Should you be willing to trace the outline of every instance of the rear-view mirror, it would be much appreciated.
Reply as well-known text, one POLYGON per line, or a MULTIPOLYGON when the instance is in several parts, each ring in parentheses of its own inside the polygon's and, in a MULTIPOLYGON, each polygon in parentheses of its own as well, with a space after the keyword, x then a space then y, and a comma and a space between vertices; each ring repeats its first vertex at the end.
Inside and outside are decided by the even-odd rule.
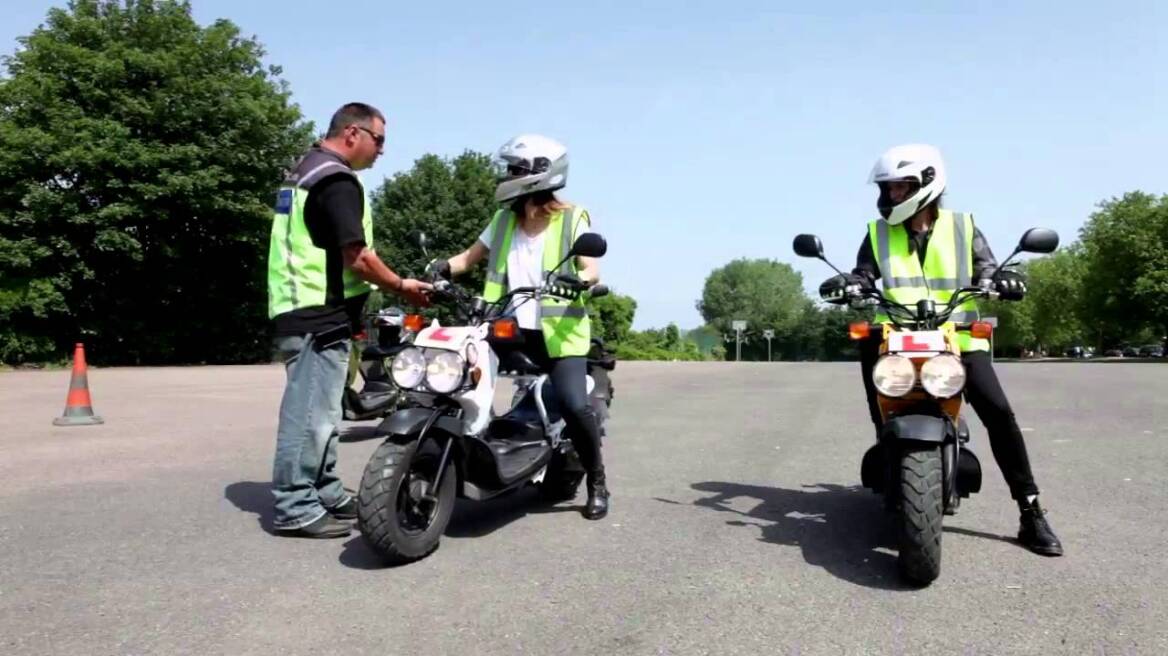
POLYGON ((800 234, 795 237, 793 245, 794 251, 797 255, 804 257, 822 259, 823 257, 823 247, 821 241, 816 235, 808 234, 800 234))
POLYGON ((592 257, 596 258, 604 256, 607 250, 607 244, 605 239, 600 234, 591 232, 584 234, 577 238, 570 251, 569 256, 575 256, 592 257))
POLYGON ((1057 249, 1059 242, 1059 237, 1056 231, 1044 228, 1031 228, 1025 232, 1020 241, 1018 247, 1019 251, 1044 254, 1053 252, 1057 249))

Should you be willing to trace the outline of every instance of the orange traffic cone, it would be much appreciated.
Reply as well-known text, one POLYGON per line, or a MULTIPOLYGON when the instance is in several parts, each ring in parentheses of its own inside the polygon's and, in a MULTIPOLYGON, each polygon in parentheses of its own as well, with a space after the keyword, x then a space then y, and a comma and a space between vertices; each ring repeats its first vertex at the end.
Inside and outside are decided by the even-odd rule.
POLYGON ((102 424, 105 420, 93 414, 87 380, 87 367, 82 343, 76 343, 75 348, 74 361, 70 387, 63 416, 53 420, 54 425, 63 426, 102 424))

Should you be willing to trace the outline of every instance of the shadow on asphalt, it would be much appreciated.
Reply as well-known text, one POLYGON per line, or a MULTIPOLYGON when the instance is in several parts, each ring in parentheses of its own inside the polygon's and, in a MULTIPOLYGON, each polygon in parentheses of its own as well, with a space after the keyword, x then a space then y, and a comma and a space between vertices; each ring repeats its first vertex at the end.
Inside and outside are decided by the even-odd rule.
POLYGON ((225 489, 224 496, 240 510, 256 514, 261 529, 270 534, 275 535, 273 526, 274 510, 270 482, 264 482, 245 481, 230 484, 225 489))
POLYGON ((1014 545, 1019 547, 1025 549, 1014 537, 988 533, 957 527, 944 526, 943 531, 947 533, 951 533, 991 540, 999 541, 1014 545))
POLYGON ((396 567, 386 563, 366 545, 362 537, 359 534, 345 542, 338 561, 343 565, 353 569, 368 570, 386 569, 396 567))
MULTIPOLYGON (((484 537, 528 515, 563 512, 580 512, 584 505, 563 503, 552 506, 544 502, 534 488, 526 487, 501 497, 482 502, 458 499, 443 540, 484 537)), ((380 569, 390 567, 358 537, 346 542, 339 559, 342 565, 355 569, 380 569)), ((583 490, 577 499, 583 500, 583 490)))
MULTIPOLYGON (((913 590, 917 588, 899 579, 896 556, 897 540, 893 518, 885 512, 880 497, 861 487, 830 484, 805 485, 798 490, 724 482, 703 482, 690 486, 695 490, 713 495, 693 502, 698 506, 738 516, 727 521, 729 526, 759 528, 761 541, 775 544, 800 547, 806 563, 823 568, 840 579, 867 587, 886 590, 913 590), (731 507, 737 499, 758 501, 750 511, 740 511, 731 507)), ((955 527, 945 526, 943 532, 1005 542, 1020 546, 1015 538, 955 527)), ((680 502, 657 498, 662 502, 676 504, 680 502)))
MULTIPOLYGON (((896 540, 894 524, 884 511, 879 497, 860 487, 829 484, 805 485, 799 490, 724 482, 703 482, 690 486, 695 490, 712 495, 693 502, 697 506, 730 514, 729 526, 757 528, 760 532, 759 540, 773 544, 799 547, 806 562, 824 569, 838 578, 862 586, 885 590, 912 590, 916 588, 901 581, 898 574, 895 554, 896 540), (732 505, 748 506, 751 499, 757 501, 749 511, 737 511, 732 505), (748 503, 738 503, 745 498, 748 503)), ((663 499, 657 500, 668 503, 679 503, 663 499)))
MULTIPOLYGON (((565 502, 554 504, 544 501, 534 487, 526 487, 501 497, 484 502, 477 502, 466 500, 459 500, 446 533, 447 536, 457 538, 472 538, 483 537, 528 515, 568 512, 579 512, 583 510, 583 504, 565 502)), ((582 502, 585 497, 582 488, 576 499, 582 502)))

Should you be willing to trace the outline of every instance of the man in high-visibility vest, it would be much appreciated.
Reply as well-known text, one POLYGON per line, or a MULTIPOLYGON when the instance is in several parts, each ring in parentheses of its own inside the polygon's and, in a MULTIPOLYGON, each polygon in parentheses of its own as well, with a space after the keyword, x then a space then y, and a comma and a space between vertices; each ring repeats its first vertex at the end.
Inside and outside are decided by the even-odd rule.
MULTIPOLYGON (((972 214, 942 209, 941 200, 947 186, 945 167, 936 147, 914 144, 894 147, 878 158, 869 180, 879 186, 878 208, 883 218, 871 222, 852 273, 845 277, 845 284, 872 287, 879 278, 886 296, 901 303, 927 298, 946 304, 956 288, 980 284, 998 265, 982 233, 974 226, 972 214)), ((1020 511, 1019 541, 1037 554, 1060 556, 1064 551, 1038 502, 1038 494, 1022 433, 994 370, 987 340, 974 338, 966 331, 958 334, 967 377, 964 394, 988 432, 993 453, 1020 511)), ((882 422, 871 373, 879 353, 879 340, 870 340, 862 345, 862 371, 871 417, 879 434, 882 422)), ((1025 281, 1018 272, 1002 271, 993 282, 1003 300, 1020 300, 1026 292, 1025 281)), ((978 319, 975 300, 958 307, 952 320, 962 325, 978 319)), ((877 323, 887 318, 876 316, 877 323)))
POLYGON ((397 293, 413 304, 425 305, 428 284, 397 276, 373 251, 372 215, 363 184, 355 171, 369 168, 383 151, 386 121, 380 111, 363 103, 349 103, 333 114, 326 136, 298 161, 279 188, 275 205, 268 264, 269 315, 275 323, 276 349, 285 363, 287 379, 280 410, 273 469, 274 527, 280 535, 316 538, 342 538, 351 532, 349 521, 356 519, 356 500, 347 493, 335 471, 337 434, 353 333, 358 329, 364 305, 373 285, 397 293))

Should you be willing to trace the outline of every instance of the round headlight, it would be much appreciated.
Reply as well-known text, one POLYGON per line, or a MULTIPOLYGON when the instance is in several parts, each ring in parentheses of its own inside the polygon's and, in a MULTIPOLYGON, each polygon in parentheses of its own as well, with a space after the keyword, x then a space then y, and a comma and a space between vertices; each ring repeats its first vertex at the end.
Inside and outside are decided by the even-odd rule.
POLYGON ((883 395, 889 397, 901 397, 910 392, 915 383, 915 370, 911 360, 900 355, 887 355, 880 358, 873 369, 872 377, 877 390, 883 395))
POLYGON ((957 356, 950 354, 940 354, 926 361, 921 369, 921 380, 924 387, 931 395, 944 399, 950 398, 961 392, 964 386, 966 378, 965 369, 962 362, 957 356))
POLYGON ((444 394, 454 391, 461 385, 465 369, 465 362, 461 356, 451 351, 429 351, 427 355, 426 376, 426 383, 433 391, 444 394))
POLYGON ((412 347, 399 352, 394 358, 392 363, 391 372, 394 383, 404 389, 412 389, 420 385, 425 376, 426 370, 425 357, 420 349, 412 347))

